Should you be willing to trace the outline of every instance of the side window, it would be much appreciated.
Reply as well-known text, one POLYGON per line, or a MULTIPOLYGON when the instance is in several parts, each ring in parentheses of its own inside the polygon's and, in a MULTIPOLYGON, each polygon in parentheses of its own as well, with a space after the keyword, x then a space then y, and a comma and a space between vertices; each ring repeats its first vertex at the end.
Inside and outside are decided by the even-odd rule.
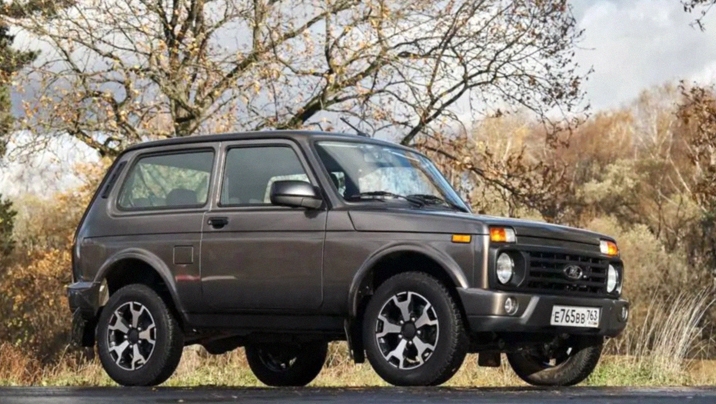
POLYGON ((293 149, 287 146, 258 146, 256 147, 234 148, 229 150, 227 154, 220 202, 222 206, 259 205, 270 204, 269 192, 273 182, 283 180, 296 180, 310 182, 298 157, 293 149))
POLYGON ((170 208, 181 208, 200 207, 205 205, 207 201, 210 181, 214 158, 214 151, 198 151, 193 152, 152 155, 140 158, 130 171, 120 193, 118 204, 120 208, 128 210, 140 210, 170 208))

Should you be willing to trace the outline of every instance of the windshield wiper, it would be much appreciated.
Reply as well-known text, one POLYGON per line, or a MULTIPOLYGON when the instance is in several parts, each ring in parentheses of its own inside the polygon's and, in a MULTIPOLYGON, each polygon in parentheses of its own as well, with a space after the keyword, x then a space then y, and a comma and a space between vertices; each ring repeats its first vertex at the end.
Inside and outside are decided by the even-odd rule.
POLYGON ((454 203, 437 196, 430 194, 419 194, 403 195, 387 191, 372 191, 368 192, 363 192, 349 196, 347 199, 359 199, 370 198, 370 200, 384 201, 385 196, 399 199, 403 199, 419 207, 423 207, 429 205, 438 205, 443 204, 451 208, 462 212, 469 213, 467 209, 454 203))
POLYGON ((347 199, 362 199, 369 198, 372 200, 384 201, 384 197, 390 197, 398 199, 403 199, 413 204, 421 207, 426 205, 426 202, 418 198, 414 198, 411 196, 407 196, 399 194, 386 191, 372 191, 368 192, 363 192, 349 196, 347 199))
POLYGON ((432 204, 430 205, 439 204, 443 204, 454 209, 462 212, 469 213, 467 209, 452 202, 437 196, 430 194, 413 194, 408 196, 408 198, 416 199, 420 201, 424 204, 432 204))

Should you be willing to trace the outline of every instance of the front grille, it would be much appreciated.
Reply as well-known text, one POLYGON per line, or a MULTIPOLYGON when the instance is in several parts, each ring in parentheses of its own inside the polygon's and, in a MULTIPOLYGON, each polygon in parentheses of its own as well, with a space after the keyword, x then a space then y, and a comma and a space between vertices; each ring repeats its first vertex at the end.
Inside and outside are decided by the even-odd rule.
POLYGON ((592 296, 607 295, 606 289, 608 261, 604 259, 589 256, 574 254, 539 252, 528 252, 527 274, 523 287, 528 290, 539 292, 562 294, 592 296), (582 276, 578 279, 570 279, 565 273, 565 268, 571 265, 579 267, 582 271, 582 276))

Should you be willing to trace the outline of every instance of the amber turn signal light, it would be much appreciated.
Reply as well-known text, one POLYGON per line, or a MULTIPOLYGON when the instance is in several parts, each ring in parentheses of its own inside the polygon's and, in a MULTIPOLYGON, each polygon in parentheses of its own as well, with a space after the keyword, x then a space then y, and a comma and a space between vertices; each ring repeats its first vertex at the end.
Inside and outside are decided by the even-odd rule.
POLYGON ((453 235, 452 236, 452 242, 455 243, 470 243, 471 241, 471 235, 455 234, 453 235))
POLYGON ((490 227, 490 242, 509 243, 514 243, 516 240, 516 238, 514 230, 510 228, 498 227, 490 227))
POLYGON ((619 250, 615 242, 607 240, 600 240, 600 249, 601 253, 610 256, 618 256, 619 254, 619 250))

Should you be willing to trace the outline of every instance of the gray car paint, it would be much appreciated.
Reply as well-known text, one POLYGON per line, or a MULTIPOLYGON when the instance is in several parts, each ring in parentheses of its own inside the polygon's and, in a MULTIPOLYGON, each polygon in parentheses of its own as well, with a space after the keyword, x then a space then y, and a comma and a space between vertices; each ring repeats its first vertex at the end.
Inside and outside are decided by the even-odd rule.
MULTIPOLYGON (((216 154, 210 201, 205 208, 166 210, 159 212, 121 212, 114 202, 129 170, 125 168, 106 199, 95 197, 77 231, 74 270, 77 283, 99 285, 115 262, 127 258, 144 260, 157 270, 169 288, 178 310, 188 318, 187 314, 308 314, 349 318, 356 315, 358 290, 375 262, 394 251, 417 251, 439 263, 457 289, 488 288, 487 233, 490 225, 513 226, 520 242, 557 246, 568 251, 598 251, 599 240, 612 238, 587 231, 549 224, 444 211, 411 208, 406 204, 347 203, 337 195, 313 148, 313 142, 324 140, 366 142, 401 147, 386 142, 354 136, 316 132, 279 131, 206 136, 150 142, 130 147, 117 160, 132 164, 141 154, 168 151, 212 148, 216 154), (223 149, 230 145, 268 141, 289 143, 298 152, 313 184, 319 188, 326 203, 318 210, 280 207, 244 208, 222 208, 217 205, 223 149), (225 216, 230 220, 225 228, 217 231, 208 224, 208 217, 225 216), (450 242, 450 234, 470 234, 474 236, 468 245, 450 242)), ((254 326, 237 317, 235 321, 226 321, 238 328, 254 326)))
MULTIPOLYGON (((319 308, 323 302, 323 251, 327 212, 325 208, 314 210, 275 206, 222 207, 219 203, 220 197, 216 191, 203 223, 202 238, 201 282, 206 312, 269 312, 277 310, 292 312, 310 312, 319 308), (216 229, 207 222, 210 217, 223 217, 229 220, 225 227, 216 229)), ((291 147, 297 154, 312 183, 317 186, 317 181, 296 143, 288 140, 246 140, 221 143, 222 150, 228 150, 234 147, 251 147, 281 145, 291 147)))

